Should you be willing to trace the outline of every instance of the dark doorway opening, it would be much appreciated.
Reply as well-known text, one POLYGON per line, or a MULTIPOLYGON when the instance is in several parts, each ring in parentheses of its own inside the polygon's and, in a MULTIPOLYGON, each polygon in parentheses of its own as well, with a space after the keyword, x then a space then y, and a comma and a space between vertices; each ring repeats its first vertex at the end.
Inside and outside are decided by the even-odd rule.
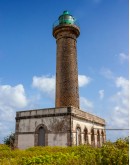
POLYGON ((45 146, 45 131, 43 127, 40 127, 38 133, 38 146, 45 146))

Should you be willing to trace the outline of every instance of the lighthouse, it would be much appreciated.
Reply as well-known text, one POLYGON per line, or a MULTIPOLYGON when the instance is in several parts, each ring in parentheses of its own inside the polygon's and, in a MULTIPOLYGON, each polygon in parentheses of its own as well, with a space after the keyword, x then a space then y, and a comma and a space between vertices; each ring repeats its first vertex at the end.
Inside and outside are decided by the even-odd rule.
POLYGON ((59 16, 58 21, 54 24, 53 29, 53 36, 55 37, 57 46, 56 63, 56 97, 55 106, 58 107, 62 107, 73 106, 77 108, 79 108, 79 97, 78 80, 78 76, 77 57, 77 48, 76 43, 77 45, 77 39, 80 34, 80 30, 78 25, 77 27, 76 19, 67 11, 64 11, 62 15, 59 16))
POLYGON ((68 11, 64 11, 62 15, 59 16, 57 21, 53 25, 52 33, 56 41, 56 90, 55 107, 43 109, 39 109, 20 111, 16 112, 15 141, 15 145, 17 148, 24 149, 34 146, 77 146, 81 144, 85 145, 89 144, 96 147, 100 147, 104 143, 106 139, 105 124, 105 120, 99 117, 84 111, 80 109, 79 102, 78 74, 77 57, 77 45, 76 47, 77 39, 80 34, 80 29, 75 19, 68 11))

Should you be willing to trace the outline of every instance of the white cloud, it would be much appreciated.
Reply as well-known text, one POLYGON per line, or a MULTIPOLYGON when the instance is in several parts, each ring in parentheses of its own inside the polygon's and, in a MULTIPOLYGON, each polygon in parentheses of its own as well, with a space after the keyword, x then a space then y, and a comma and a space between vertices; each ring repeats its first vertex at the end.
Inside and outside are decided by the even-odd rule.
POLYGON ((12 108, 11 106, 5 105, 1 107, 0 106, 0 111, 1 115, 0 120, 4 121, 13 122, 15 119, 15 115, 16 109, 12 108))
POLYGON ((104 97, 104 90, 99 90, 98 94, 99 92, 99 98, 102 100, 104 97))
POLYGON ((122 64, 127 61, 128 61, 129 58, 128 55, 127 55, 124 53, 120 53, 119 56, 120 63, 122 64))
POLYGON ((128 124, 129 118, 128 120, 129 112, 129 91, 128 93, 129 89, 129 81, 123 77, 118 77, 116 78, 115 79, 115 85, 118 90, 117 91, 111 98, 110 100, 111 104, 111 121, 109 121, 109 123, 112 127, 121 128, 128 128, 128 124))
POLYGON ((93 108, 93 103, 89 100, 83 97, 80 97, 80 106, 82 110, 86 110, 88 112, 92 112, 93 108))
POLYGON ((13 87, 9 85, 0 85, 0 114, 1 114, 0 116, 0 120, 3 121, 14 121, 15 119, 15 115, 16 109, 23 108, 26 106, 27 106, 28 100, 27 102, 27 98, 26 98, 24 89, 23 85, 19 84, 19 85, 13 87))
POLYGON ((106 78, 109 79, 113 79, 114 77, 114 76, 111 70, 107 68, 103 68, 105 67, 102 68, 100 73, 106 78))
POLYGON ((43 93, 48 95, 49 96, 53 97, 54 99, 55 87, 55 76, 50 76, 46 75, 48 76, 43 76, 39 77, 35 76, 33 78, 32 86, 38 89, 43 93))
POLYGON ((14 131, 16 110, 18 110, 27 106, 28 102, 27 97, 26 97, 24 88, 22 84, 20 84, 15 86, 5 85, 0 85, 0 133, 1 135, 0 140, 1 140, 11 132, 11 130, 14 131))
POLYGON ((91 78, 85 75, 78 75, 78 79, 79 87, 82 87, 89 84, 91 82, 91 78))
POLYGON ((9 85, 0 85, 0 103, 1 107, 3 105, 7 105, 13 107, 21 108, 26 106, 27 104, 27 100, 25 94, 24 88, 22 84, 20 84, 18 85, 13 87, 9 85))
POLYGON ((121 92, 124 94, 122 95, 127 95, 128 96, 129 85, 129 81, 123 77, 117 77, 115 83, 117 87, 121 89, 121 92))
MULTIPOLYGON (((103 76, 114 83, 114 85, 112 85, 113 91, 115 91, 103 104, 105 105, 106 113, 104 113, 104 115, 106 120, 107 126, 105 127, 110 128, 123 128, 121 129, 127 128, 125 129, 129 128, 129 92, 129 83, 128 79, 125 78, 121 76, 119 77, 115 77, 113 73, 112 73, 110 69, 103 68, 101 72, 103 76)), ((111 132, 109 132, 107 136, 108 139, 112 139, 112 137, 115 141, 117 137, 124 137, 128 136, 128 131, 123 131, 125 132, 119 131, 115 132, 114 131, 112 135, 111 132), (115 136, 113 136, 114 133, 115 136)))

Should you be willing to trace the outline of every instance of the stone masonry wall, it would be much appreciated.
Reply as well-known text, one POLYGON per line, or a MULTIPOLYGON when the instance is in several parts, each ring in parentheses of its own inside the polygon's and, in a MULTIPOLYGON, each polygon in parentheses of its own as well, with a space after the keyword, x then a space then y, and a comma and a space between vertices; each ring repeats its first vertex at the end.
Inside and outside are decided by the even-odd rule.
POLYGON ((77 28, 76 28, 70 25, 66 26, 58 26, 60 27, 53 30, 56 35, 53 35, 56 37, 57 49, 57 57, 56 76, 56 107, 73 106, 79 108, 79 97, 78 82, 78 78, 77 59, 76 40, 77 36, 78 36, 76 32, 77 32, 77 28))
POLYGON ((60 114, 60 109, 59 107, 58 111, 55 109, 35 110, 29 111, 17 112, 16 123, 16 139, 15 143, 18 148, 23 149, 33 146, 37 146, 38 144, 38 132, 40 127, 43 127, 45 131, 45 146, 68 146, 70 141, 70 116, 71 115, 67 114, 67 108, 62 108, 63 111, 60 114), (57 114, 58 112, 58 116, 57 114))

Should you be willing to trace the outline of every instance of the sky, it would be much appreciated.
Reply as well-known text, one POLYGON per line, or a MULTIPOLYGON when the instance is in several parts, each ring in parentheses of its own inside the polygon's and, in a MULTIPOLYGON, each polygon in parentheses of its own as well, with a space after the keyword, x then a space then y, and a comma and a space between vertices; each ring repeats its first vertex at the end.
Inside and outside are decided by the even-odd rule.
MULTIPOLYGON (((5 137, 15 130, 15 119, 16 111, 35 109, 44 108, 55 107, 55 84, 56 62, 56 42, 52 34, 52 30, 53 24, 63 12, 65 10, 67 10, 75 17, 79 24, 80 28, 80 35, 77 41, 78 69, 80 102, 80 108, 85 111, 106 119, 106 128, 118 128, 128 129, 129 118, 128 93, 128 40, 128 0, 61 0, 0 0, 0 143, 2 143, 4 138, 5 137)), ((128 136, 128 131, 107 131, 107 140, 116 140, 116 139, 128 136)))

